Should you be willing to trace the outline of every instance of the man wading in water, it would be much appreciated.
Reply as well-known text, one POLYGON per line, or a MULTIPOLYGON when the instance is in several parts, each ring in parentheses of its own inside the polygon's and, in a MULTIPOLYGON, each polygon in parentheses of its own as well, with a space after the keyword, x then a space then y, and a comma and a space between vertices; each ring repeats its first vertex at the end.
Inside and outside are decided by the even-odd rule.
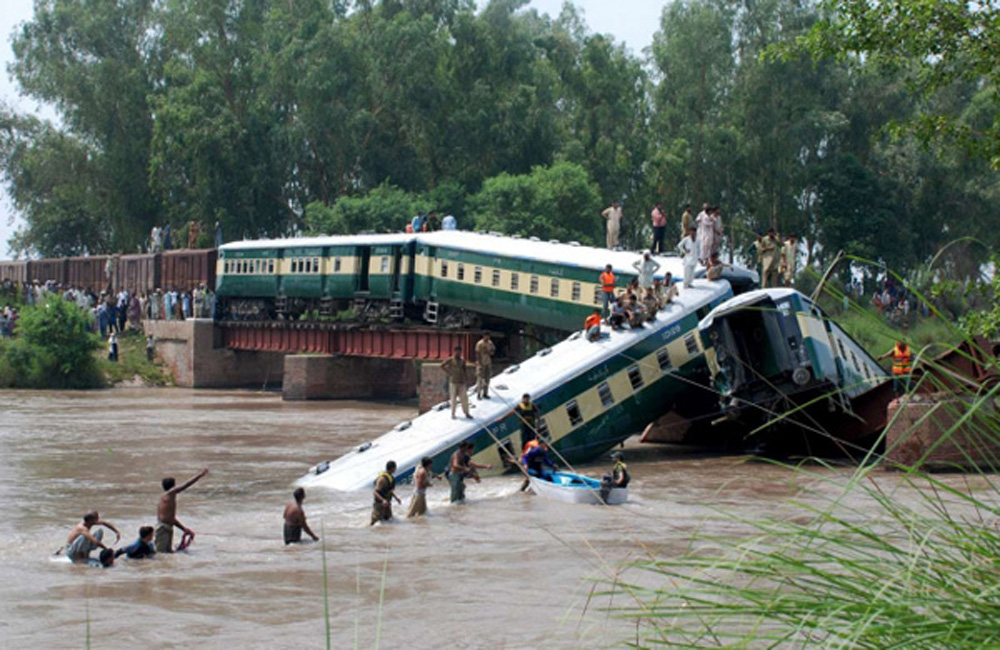
POLYGON ((91 531, 93 527, 102 526, 112 530, 116 535, 116 542, 121 538, 120 532, 113 524, 101 520, 97 511, 93 511, 84 515, 81 522, 74 526, 67 540, 66 546, 59 550, 64 552, 67 557, 74 562, 87 562, 90 554, 96 547, 106 550, 110 548, 103 543, 103 530, 91 531))
POLYGON ((472 442, 463 441, 450 458, 448 478, 451 487, 450 502, 455 503, 465 499, 465 477, 471 477, 479 483, 480 479, 475 469, 493 469, 491 464, 479 464, 472 461, 471 456, 474 446, 472 442))
POLYGON ((400 499, 394 494, 395 484, 394 472, 397 466, 395 462, 391 460, 387 462, 385 470, 380 473, 376 480, 373 494, 374 498, 371 519, 371 526, 380 521, 389 521, 392 517, 392 498, 401 504, 400 499))
POLYGON ((283 529, 284 543, 287 545, 301 542, 303 529, 315 542, 320 539, 312 532, 307 523, 306 516, 302 507, 305 497, 305 490, 300 487, 293 492, 294 502, 287 505, 284 512, 284 531, 283 529))
POLYGON ((178 550, 186 548, 194 538, 194 533, 179 522, 176 517, 176 496, 196 483, 200 479, 208 474, 208 469, 206 468, 180 486, 176 486, 176 480, 171 477, 164 478, 161 483, 165 493, 159 501, 157 516, 158 521, 155 531, 155 550, 159 553, 172 553, 173 527, 180 528, 183 533, 181 545, 178 550))

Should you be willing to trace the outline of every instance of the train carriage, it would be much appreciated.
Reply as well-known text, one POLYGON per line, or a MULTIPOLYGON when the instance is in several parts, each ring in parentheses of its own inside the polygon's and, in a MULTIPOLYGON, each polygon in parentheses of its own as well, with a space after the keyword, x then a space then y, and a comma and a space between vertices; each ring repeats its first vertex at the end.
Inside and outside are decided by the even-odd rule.
POLYGON ((162 252, 161 276, 162 288, 167 290, 186 291, 192 291, 203 284, 207 287, 213 287, 216 283, 217 249, 180 249, 162 252))
POLYGON ((27 271, 28 275, 27 282, 32 282, 36 281, 43 284, 47 282, 54 282, 58 284, 65 284, 67 280, 67 274, 68 258, 44 258, 46 259, 32 260, 28 261, 27 271))
POLYGON ((68 285, 76 288, 87 289, 97 292, 105 291, 110 288, 114 273, 114 260, 106 255, 94 255, 90 256, 81 256, 68 258, 66 266, 66 276, 68 285), (112 259, 112 269, 109 277, 107 264, 109 259, 112 259))
POLYGON ((115 277, 115 291, 125 290, 130 292, 149 293, 153 292, 158 288, 162 288, 161 281, 161 273, 162 255, 150 253, 144 254, 121 255, 118 259, 117 270, 115 277))
POLYGON ((12 261, 4 261, 0 262, 0 282, 4 282, 8 281, 17 284, 22 284, 28 282, 28 262, 25 260, 14 260, 12 261))

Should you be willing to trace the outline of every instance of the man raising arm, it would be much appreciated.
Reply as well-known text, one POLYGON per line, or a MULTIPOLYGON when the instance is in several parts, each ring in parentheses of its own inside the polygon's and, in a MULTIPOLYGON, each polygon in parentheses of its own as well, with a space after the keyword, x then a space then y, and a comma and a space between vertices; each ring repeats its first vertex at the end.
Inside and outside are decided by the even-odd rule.
POLYGON ((157 516, 158 521, 155 532, 155 550, 159 553, 172 553, 173 527, 181 529, 184 535, 193 539, 195 533, 184 526, 176 517, 176 498, 178 494, 184 491, 208 474, 208 469, 206 468, 178 487, 173 477, 164 478, 161 483, 165 493, 159 501, 157 516))

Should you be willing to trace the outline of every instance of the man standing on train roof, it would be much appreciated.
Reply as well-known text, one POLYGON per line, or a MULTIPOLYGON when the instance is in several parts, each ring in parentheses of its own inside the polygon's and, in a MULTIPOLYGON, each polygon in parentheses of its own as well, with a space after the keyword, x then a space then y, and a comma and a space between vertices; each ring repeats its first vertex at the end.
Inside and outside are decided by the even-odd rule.
POLYGON ((484 332, 482 337, 477 343, 475 347, 476 363, 476 377, 477 379, 476 390, 478 400, 489 399, 489 388, 492 370, 491 367, 492 361, 492 357, 495 353, 495 347, 490 337, 489 333, 484 332))
POLYGON ((518 418, 521 434, 521 444, 523 448, 528 441, 536 439, 537 435, 540 413, 538 406, 532 401, 529 393, 524 393, 521 399, 514 407, 513 412, 518 418))
POLYGON ((414 490, 407 515, 407 518, 411 518, 425 515, 427 511, 426 492, 430 486, 431 478, 440 479, 440 475, 432 475, 431 468, 433 461, 431 457, 426 456, 421 459, 420 464, 414 474, 414 490))
POLYGON ((217 220, 214 226, 214 237, 215 247, 218 248, 222 246, 223 242, 223 234, 221 224, 221 222, 217 220))
POLYGON ((618 248, 619 244, 619 237, 622 218, 622 210, 617 201, 612 201, 611 206, 602 211, 601 215, 606 221, 606 247, 610 250, 614 250, 618 248))
POLYGON ((584 326, 584 330, 587 340, 593 342, 599 340, 601 336, 601 310, 595 308, 590 316, 587 317, 584 326))
POLYGON ((782 248, 781 261, 781 273, 783 277, 784 286, 790 287, 795 275, 797 259, 797 240, 795 234, 789 234, 782 248))
POLYGON ((909 391, 910 380, 912 372, 912 351, 905 339, 908 333, 908 324, 903 322, 901 335, 892 348, 877 359, 881 360, 891 356, 894 392, 897 396, 905 394, 909 391))
MULTIPOLYGON (((549 447, 548 442, 543 439, 538 439, 528 446, 521 458, 521 463, 528 475, 550 481, 552 480, 551 472, 547 471, 546 466, 555 471, 556 465, 548 455, 549 447)), ((521 486, 520 491, 524 491, 530 486, 530 480, 526 477, 521 486)))
POLYGON ((401 500, 394 494, 395 484, 394 472, 397 466, 395 462, 391 460, 387 462, 384 472, 380 472, 376 480, 373 493, 374 499, 370 525, 383 521, 389 521, 392 517, 392 498, 401 504, 401 500))
POLYGON ((655 274, 662 266, 652 258, 651 251, 647 250, 643 254, 641 258, 636 260, 632 266, 638 271, 638 284, 641 290, 645 290, 652 287, 655 274))
POLYGON ((663 206, 662 202, 657 202, 652 211, 651 216, 653 231, 653 238, 651 246, 651 252, 656 253, 663 254, 665 246, 666 217, 663 211, 663 206))
POLYGON ((452 419, 456 419, 456 403, 461 402, 463 412, 466 418, 472 419, 469 408, 466 385, 467 379, 468 364, 461 356, 462 350, 461 346, 455 346, 453 356, 443 362, 440 367, 447 375, 452 419))
POLYGON ((155 531, 155 550, 159 553, 173 553, 173 528, 177 527, 183 531, 181 547, 186 547, 194 537, 194 532, 182 524, 176 517, 176 497, 208 474, 208 469, 206 468, 178 487, 173 477, 164 478, 161 483, 164 492, 159 501, 157 511, 157 525, 155 531))
POLYGON ((765 236, 759 245, 758 254, 761 260, 762 276, 762 288, 773 288, 779 285, 779 270, 780 244, 776 237, 774 228, 769 228, 765 236))
POLYGON ((283 537, 285 545, 301 542, 303 530, 315 541, 319 540, 318 536, 313 533, 307 523, 306 516, 302 507, 305 497, 305 491, 301 486, 293 492, 294 501, 286 505, 283 516, 284 518, 283 537))
POLYGON ((696 228, 696 222, 691 212, 691 204, 685 204, 685 209, 681 217, 681 236, 682 238, 691 230, 696 228))
POLYGON ((422 214, 418 214, 412 218, 411 223, 412 233, 420 233, 424 224, 425 218, 422 214))
POLYGON ((455 503, 465 499, 465 478, 470 477, 477 482, 481 482, 476 469, 493 469, 493 464, 480 464, 472 461, 472 455, 475 445, 470 441, 463 441, 452 455, 449 462, 448 477, 451 489, 450 494, 450 502, 455 503))
POLYGON ((607 264, 604 271, 600 274, 599 281, 601 285, 603 305, 602 308, 602 313, 608 313, 610 304, 613 302, 616 283, 615 275, 614 275, 611 264, 607 264))
POLYGON ((695 270, 699 257, 698 242, 696 238, 696 229, 693 227, 689 227, 677 247, 678 252, 682 257, 684 272, 683 288, 692 288, 695 270))
POLYGON ((601 489, 601 500, 606 503, 609 495, 612 488, 626 488, 630 481, 630 476, 628 472, 627 467, 623 460, 624 457, 621 451, 615 451, 610 455, 614 462, 612 473, 603 477, 601 489))
POLYGON ((441 229, 451 231, 457 230, 457 223, 456 219, 453 215, 449 214, 442 218, 441 229))

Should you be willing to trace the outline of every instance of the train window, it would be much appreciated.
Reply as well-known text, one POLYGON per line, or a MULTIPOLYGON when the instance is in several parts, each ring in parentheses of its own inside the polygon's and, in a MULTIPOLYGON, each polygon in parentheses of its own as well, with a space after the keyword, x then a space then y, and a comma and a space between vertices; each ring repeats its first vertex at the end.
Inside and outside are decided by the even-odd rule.
POLYGON ((539 277, 534 275, 530 279, 529 292, 532 294, 538 294, 539 290, 539 277))
POLYGON ((566 406, 566 411, 572 427, 576 427, 583 422, 583 416, 580 408, 576 400, 571 400, 566 406))
POLYGON ((846 360, 847 356, 845 350, 842 340, 838 338, 837 341, 841 357, 846 360))
POLYGON ((293 274, 297 274, 300 273, 300 260, 296 258, 292 260, 291 269, 293 274))
POLYGON ((598 387, 598 392, 602 405, 606 408, 612 406, 615 402, 614 396, 608 382, 602 382, 598 387))
POLYGON ((319 272, 320 274, 320 258, 316 257, 317 258, 313 258, 313 272, 318 274, 319 272))
POLYGON ((688 353, 693 355, 698 353, 698 348, 697 341, 696 337, 694 333, 690 333, 684 338, 684 342, 688 353))
POLYGON ((519 273, 514 272, 511 274, 510 285, 510 289, 513 291, 519 291, 519 273))
POLYGON ((389 273, 389 258, 386 256, 382 256, 380 264, 380 271, 383 275, 389 273))
POLYGON ((634 365, 629 367, 627 372, 629 380, 634 391, 636 391, 642 388, 644 384, 644 381, 639 368, 638 365, 634 365))
POLYGON ((271 260, 268 260, 268 274, 272 274, 273 275, 275 271, 275 262, 272 258, 271 260))
POLYGON ((552 278, 550 286, 550 296, 554 298, 559 298, 560 281, 556 278, 552 278))
POLYGON ((595 285, 593 289, 593 305, 602 305, 602 291, 600 285, 595 285))
POLYGON ((311 260, 310 259, 306 259, 305 261, 304 259, 304 272, 308 274, 312 272, 311 260))
POLYGON ((463 264, 457 264, 457 281, 464 281, 465 272, 463 264))
POLYGON ((860 373, 861 371, 859 363, 854 351, 852 349, 851 354, 852 363, 856 372, 860 373))
POLYGON ((482 267, 476 266, 474 269, 474 283, 479 284, 482 282, 482 267))
POLYGON ((246 260, 242 260, 240 264, 240 273, 242 274, 246 274, 247 267, 247 263, 246 260))
POLYGON ((544 417, 540 417, 538 420, 537 433, 540 438, 547 439, 549 436, 549 430, 548 425, 544 417))
POLYGON ((499 287, 501 283, 501 274, 499 270, 492 270, 492 287, 499 287))
POLYGON ((440 270, 440 277, 447 278, 448 276, 448 265, 447 261, 442 260, 440 270))
POLYGON ((342 261, 340 257, 336 257, 334 260, 334 272, 340 272, 341 270, 342 265, 342 261))
POLYGON ((672 366, 668 350, 666 348, 662 348, 657 353, 657 362, 662 372, 667 372, 671 370, 672 366))
POLYGON ((580 301, 581 297, 582 288, 580 282, 573 282, 572 285, 571 295, 571 299, 576 302, 580 301))
POLYGON ((223 270, 224 274, 229 274, 230 272, 230 265, 229 261, 224 261, 223 266, 223 270))

